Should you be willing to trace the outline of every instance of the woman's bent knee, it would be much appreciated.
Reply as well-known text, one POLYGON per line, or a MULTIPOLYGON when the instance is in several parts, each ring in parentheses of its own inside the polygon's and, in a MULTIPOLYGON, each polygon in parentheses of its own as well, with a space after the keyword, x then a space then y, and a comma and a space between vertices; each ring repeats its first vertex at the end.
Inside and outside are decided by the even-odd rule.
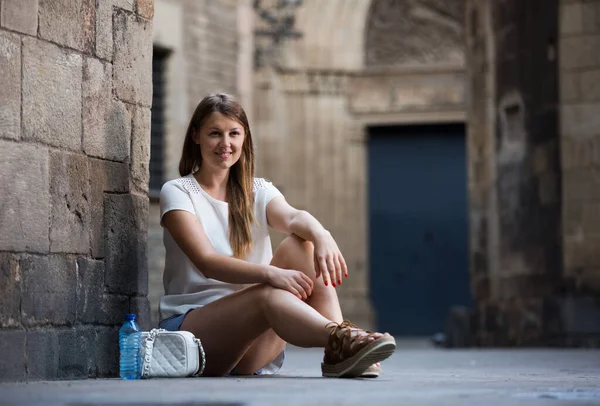
POLYGON ((314 267, 314 247, 312 243, 297 236, 292 234, 284 239, 279 245, 273 258, 272 264, 281 268, 294 269, 302 272, 311 278, 314 282, 316 278, 314 267))

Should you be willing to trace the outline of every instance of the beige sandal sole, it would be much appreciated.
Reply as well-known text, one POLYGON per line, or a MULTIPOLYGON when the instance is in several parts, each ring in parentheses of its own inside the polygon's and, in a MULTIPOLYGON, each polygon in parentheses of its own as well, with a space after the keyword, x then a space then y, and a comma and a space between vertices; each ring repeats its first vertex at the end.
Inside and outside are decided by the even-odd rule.
POLYGON ((391 356, 396 348, 396 344, 393 337, 382 337, 370 343, 353 356, 337 364, 333 365, 322 363, 321 365, 322 375, 325 377, 352 378, 361 376, 371 365, 384 360, 391 356))

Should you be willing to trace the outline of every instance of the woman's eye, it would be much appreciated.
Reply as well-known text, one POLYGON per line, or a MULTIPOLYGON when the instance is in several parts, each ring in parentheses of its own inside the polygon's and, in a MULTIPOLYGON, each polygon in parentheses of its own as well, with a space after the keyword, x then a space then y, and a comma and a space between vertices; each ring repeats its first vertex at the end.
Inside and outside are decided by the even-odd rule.
POLYGON ((219 136, 219 133, 215 131, 212 132, 208 134, 211 136, 219 136))
POLYGON ((239 132, 235 131, 229 134, 232 136, 236 136, 239 135, 239 132))

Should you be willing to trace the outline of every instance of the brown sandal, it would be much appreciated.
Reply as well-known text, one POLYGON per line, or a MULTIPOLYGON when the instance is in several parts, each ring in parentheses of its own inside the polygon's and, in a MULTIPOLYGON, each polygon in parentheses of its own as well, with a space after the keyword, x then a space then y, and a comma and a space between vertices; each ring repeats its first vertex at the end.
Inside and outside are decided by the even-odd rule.
POLYGON ((323 376, 330 377, 359 377, 376 363, 382 361, 392 355, 396 347, 394 338, 387 333, 378 338, 373 337, 376 333, 360 329, 348 321, 345 321, 340 324, 334 323, 329 323, 326 327, 330 332, 329 340, 325 350, 324 358, 321 367, 323 376))

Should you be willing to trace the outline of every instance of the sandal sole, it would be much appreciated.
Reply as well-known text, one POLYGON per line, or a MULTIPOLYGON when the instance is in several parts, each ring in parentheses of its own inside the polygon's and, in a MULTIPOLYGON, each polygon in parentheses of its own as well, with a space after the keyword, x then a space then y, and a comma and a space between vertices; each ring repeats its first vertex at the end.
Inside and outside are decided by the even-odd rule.
POLYGON ((337 364, 333 365, 322 363, 321 367, 323 377, 350 378, 360 377, 371 365, 384 360, 393 354, 396 348, 396 344, 393 337, 383 337, 370 343, 353 356, 337 364))

